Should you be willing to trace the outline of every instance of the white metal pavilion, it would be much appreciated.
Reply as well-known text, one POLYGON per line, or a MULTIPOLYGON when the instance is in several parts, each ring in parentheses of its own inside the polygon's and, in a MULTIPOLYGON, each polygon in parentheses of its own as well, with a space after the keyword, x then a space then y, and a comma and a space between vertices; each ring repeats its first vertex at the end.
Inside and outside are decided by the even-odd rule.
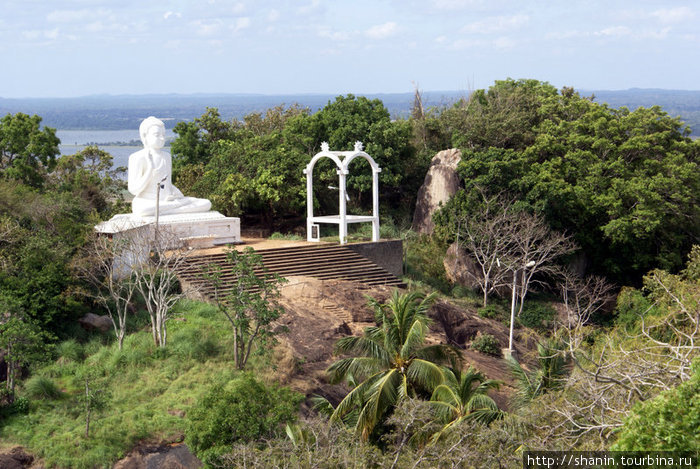
POLYGON ((345 244, 347 236, 347 224, 354 223, 372 222, 372 242, 379 241, 379 211, 378 174, 382 171, 371 156, 364 152, 362 143, 357 141, 352 151, 330 151, 327 141, 321 144, 321 151, 314 156, 303 171, 307 178, 307 241, 320 241, 319 223, 334 224, 339 225, 339 238, 341 244, 345 244), (349 173, 349 165, 356 157, 362 157, 368 161, 372 170, 373 211, 371 216, 346 214, 346 180, 349 173), (336 165, 339 178, 339 211, 338 215, 314 216, 313 209, 313 169, 317 161, 324 157, 330 158, 336 165))

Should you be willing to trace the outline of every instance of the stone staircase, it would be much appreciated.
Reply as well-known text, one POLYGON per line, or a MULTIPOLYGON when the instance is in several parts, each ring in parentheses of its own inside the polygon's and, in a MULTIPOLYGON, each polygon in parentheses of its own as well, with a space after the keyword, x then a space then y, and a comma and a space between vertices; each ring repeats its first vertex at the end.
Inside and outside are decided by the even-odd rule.
MULTIPOLYGON (((399 278, 361 255, 341 245, 322 245, 312 245, 258 250, 254 252, 262 257, 263 264, 268 271, 276 273, 282 277, 295 276, 306 276, 324 280, 338 279, 352 281, 369 286, 381 285, 394 286, 404 286, 399 278)), ((196 287, 204 298, 213 297, 214 289, 210 282, 202 277, 203 270, 213 264, 220 267, 222 286, 219 293, 225 295, 231 291, 236 277, 231 265, 227 262, 225 253, 191 256, 177 272, 180 279, 196 287)))

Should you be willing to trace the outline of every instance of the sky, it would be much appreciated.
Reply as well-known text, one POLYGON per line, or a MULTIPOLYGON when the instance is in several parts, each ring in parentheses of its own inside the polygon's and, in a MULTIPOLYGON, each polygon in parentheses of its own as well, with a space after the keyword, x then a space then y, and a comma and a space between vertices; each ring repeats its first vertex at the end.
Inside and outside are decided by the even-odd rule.
POLYGON ((664 0, 298 0, 177 0, 171 1, 113 0, 0 0, 0 97, 70 97, 97 94, 198 93, 326 94, 411 92, 417 87, 424 91, 472 91, 506 78, 532 78, 582 90, 644 88, 700 90, 700 1, 664 0))

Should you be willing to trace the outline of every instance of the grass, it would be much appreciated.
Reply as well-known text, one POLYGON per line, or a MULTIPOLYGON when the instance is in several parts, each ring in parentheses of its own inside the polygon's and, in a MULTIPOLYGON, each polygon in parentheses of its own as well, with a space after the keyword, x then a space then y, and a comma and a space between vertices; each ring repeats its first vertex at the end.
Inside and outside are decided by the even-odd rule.
POLYGON ((237 374, 233 371, 229 325, 211 306, 202 303, 183 301, 178 305, 168 326, 169 344, 163 352, 155 348, 149 329, 127 335, 121 352, 115 344, 102 345, 95 341, 83 345, 69 341, 58 346, 59 356, 54 362, 36 371, 20 390, 20 394, 32 398, 28 414, 9 416, 0 427, 0 441, 24 445, 32 453, 43 459, 47 467, 84 468, 109 467, 142 440, 175 442, 183 440, 185 421, 182 417, 213 381, 237 374), (83 396, 87 376, 92 390, 102 391, 106 406, 93 414, 89 438, 85 436, 85 417, 83 396))

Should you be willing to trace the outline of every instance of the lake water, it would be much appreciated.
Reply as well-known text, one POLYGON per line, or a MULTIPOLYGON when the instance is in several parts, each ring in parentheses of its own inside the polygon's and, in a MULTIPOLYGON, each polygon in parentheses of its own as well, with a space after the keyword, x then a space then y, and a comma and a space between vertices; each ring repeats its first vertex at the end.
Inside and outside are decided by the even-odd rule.
MULTIPOLYGON (((90 144, 96 144, 101 149, 111 154, 113 158, 113 167, 128 166, 128 156, 144 147, 140 143, 132 145, 112 145, 115 143, 127 143, 140 140, 138 129, 132 130, 57 130, 56 133, 61 142, 59 148, 61 155, 69 155, 77 153, 90 144)), ((176 135, 170 129, 166 129, 166 140, 174 139, 176 135)))

